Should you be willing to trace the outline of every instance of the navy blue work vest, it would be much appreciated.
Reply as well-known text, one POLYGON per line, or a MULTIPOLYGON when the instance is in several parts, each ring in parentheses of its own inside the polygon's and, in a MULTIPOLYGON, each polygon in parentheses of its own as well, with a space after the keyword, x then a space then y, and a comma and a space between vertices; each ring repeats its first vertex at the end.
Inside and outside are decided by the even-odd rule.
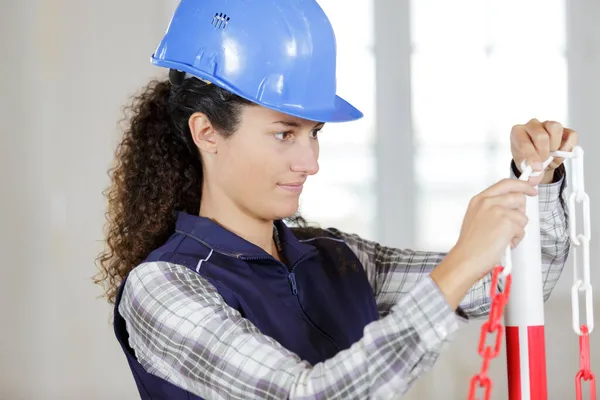
MULTIPOLYGON (((275 339, 285 347, 313 365, 331 358, 362 338, 364 326, 379 318, 373 292, 361 263, 349 247, 341 241, 324 238, 332 234, 312 228, 290 228, 280 221, 276 221, 275 226, 287 264, 281 263, 261 249, 222 227, 209 219, 179 212, 175 231, 164 245, 152 252, 145 261, 166 261, 186 266, 210 281, 229 306, 237 310, 263 333, 275 339), (206 259, 212 250, 209 260, 201 264, 201 268, 196 272, 199 261, 206 259)), ((114 325, 116 335, 126 356, 142 399, 162 400, 197 399, 201 398, 145 371, 136 359, 134 350, 129 346, 125 322, 118 312, 124 281, 116 298, 114 325)))

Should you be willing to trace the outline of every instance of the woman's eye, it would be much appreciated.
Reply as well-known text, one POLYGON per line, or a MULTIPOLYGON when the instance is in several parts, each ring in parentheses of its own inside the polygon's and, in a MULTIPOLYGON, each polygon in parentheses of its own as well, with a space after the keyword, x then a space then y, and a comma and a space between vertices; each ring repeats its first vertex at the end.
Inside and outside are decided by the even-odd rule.
POLYGON ((292 133, 290 132, 278 132, 280 133, 276 133, 275 136, 278 139, 284 141, 289 139, 290 137, 291 139, 292 133))
POLYGON ((317 139, 318 135, 318 133, 322 130, 320 129, 316 129, 311 132, 311 136, 313 139, 317 139))

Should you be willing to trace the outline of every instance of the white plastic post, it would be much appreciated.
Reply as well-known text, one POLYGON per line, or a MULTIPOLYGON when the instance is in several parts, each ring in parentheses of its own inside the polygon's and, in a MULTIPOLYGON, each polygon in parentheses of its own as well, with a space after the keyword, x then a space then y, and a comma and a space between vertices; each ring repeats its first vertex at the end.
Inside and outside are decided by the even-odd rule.
POLYGON ((543 293, 538 196, 532 197, 528 196, 526 202, 526 214, 529 220, 525 230, 525 236, 516 248, 512 250, 512 280, 508 302, 505 309, 505 330, 507 361, 509 400, 547 400, 547 394, 543 293))

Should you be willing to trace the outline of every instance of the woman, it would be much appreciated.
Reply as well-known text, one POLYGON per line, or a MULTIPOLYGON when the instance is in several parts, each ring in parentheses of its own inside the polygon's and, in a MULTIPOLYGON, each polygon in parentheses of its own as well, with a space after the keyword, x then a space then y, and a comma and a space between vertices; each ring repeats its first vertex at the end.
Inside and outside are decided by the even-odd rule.
MULTIPOLYGON (((182 0, 152 61, 170 71, 168 80, 153 82, 134 100, 130 122, 118 151, 109 198, 108 251, 100 256, 101 274, 97 280, 108 284, 107 296, 115 305, 115 332, 130 365, 142 399, 304 399, 313 398, 342 399, 389 398, 401 396, 422 373, 432 367, 441 350, 458 328, 460 320, 484 316, 489 310, 490 273, 508 245, 516 246, 523 236, 527 219, 524 213, 525 197, 539 194, 545 298, 549 296, 563 268, 569 249, 564 206, 561 201, 565 170, 558 159, 539 177, 526 182, 515 179, 502 180, 474 197, 468 207, 457 244, 446 254, 388 248, 336 229, 290 228, 281 221, 294 218, 304 182, 318 171, 318 133, 325 123, 359 119, 362 113, 335 94, 335 38, 327 18, 316 2, 293 0, 278 2, 263 0, 182 0)), ((577 142, 576 134, 557 123, 532 121, 511 131, 514 175, 522 161, 532 163, 537 172, 550 150, 570 150, 577 142)))

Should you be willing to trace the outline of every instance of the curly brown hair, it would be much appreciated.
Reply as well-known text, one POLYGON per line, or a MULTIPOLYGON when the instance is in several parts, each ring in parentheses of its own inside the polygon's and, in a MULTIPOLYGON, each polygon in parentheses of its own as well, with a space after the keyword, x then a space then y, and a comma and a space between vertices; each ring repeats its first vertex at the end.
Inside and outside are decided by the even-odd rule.
POLYGON ((144 260, 151 251, 163 244, 174 231, 177 211, 198 215, 199 211, 203 180, 203 172, 200 154, 191 137, 188 122, 191 115, 197 111, 207 115, 214 127, 221 135, 228 137, 236 130, 240 117, 241 107, 252 103, 215 85, 206 83, 196 78, 183 79, 182 74, 171 70, 171 80, 153 80, 134 97, 130 105, 124 109, 126 126, 123 137, 115 152, 115 166, 108 170, 112 185, 104 192, 108 200, 106 235, 106 248, 96 259, 100 272, 94 276, 94 283, 104 285, 106 299, 113 305, 120 285, 129 272, 144 260))

